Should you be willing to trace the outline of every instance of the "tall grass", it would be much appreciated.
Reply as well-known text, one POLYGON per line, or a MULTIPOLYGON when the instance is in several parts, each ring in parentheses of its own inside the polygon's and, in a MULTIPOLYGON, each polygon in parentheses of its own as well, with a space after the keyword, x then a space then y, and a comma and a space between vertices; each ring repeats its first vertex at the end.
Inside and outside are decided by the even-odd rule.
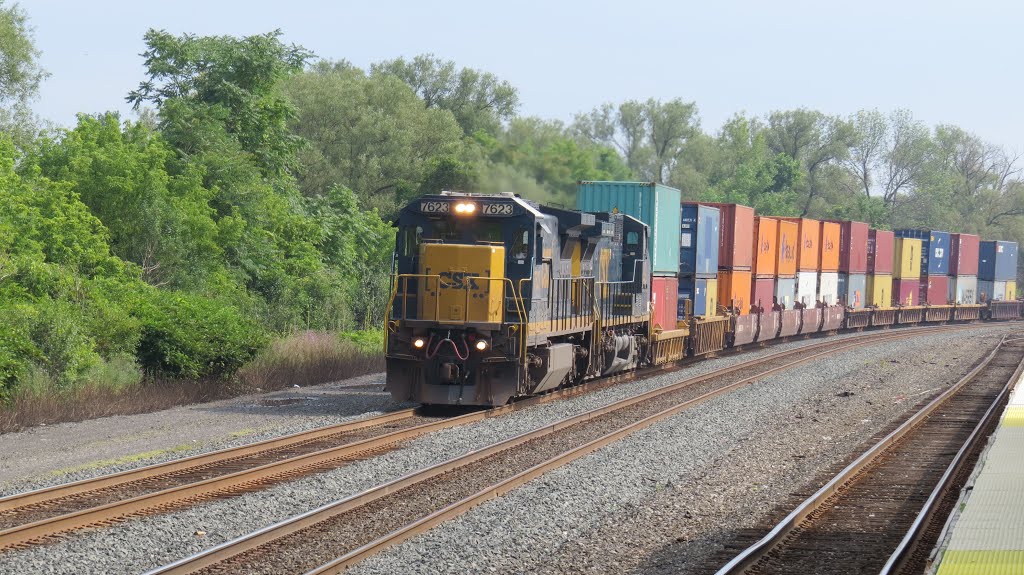
POLYGON ((383 370, 382 334, 335 334, 324 332, 302 332, 277 340, 229 380, 184 380, 145 376, 131 356, 118 356, 92 367, 75 386, 61 386, 42 369, 33 369, 11 394, 7 402, 0 405, 0 433, 38 425, 85 420, 99 417, 151 412, 176 406, 209 401, 255 392, 336 381, 383 370))

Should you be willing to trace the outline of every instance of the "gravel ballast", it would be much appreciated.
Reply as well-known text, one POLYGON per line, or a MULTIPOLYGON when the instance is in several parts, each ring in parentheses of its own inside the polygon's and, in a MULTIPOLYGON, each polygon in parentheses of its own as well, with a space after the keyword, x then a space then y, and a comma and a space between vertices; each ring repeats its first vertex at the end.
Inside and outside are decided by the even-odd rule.
MULTIPOLYGON (((737 513, 750 522, 770 504, 740 508, 749 492, 788 494, 792 486, 842 457, 855 444, 914 403, 914 396, 953 381, 995 343, 990 335, 1006 328, 980 327, 970 332, 925 336, 912 341, 890 342, 851 352, 774 377, 691 410, 545 476, 506 496, 371 560, 356 569, 366 573, 421 572, 584 572, 655 567, 624 557, 635 553, 656 558, 675 551, 669 542, 681 537, 687 558, 693 549, 714 549, 715 542, 703 541, 723 529, 733 529, 737 513), (810 428, 823 438, 810 444, 794 440, 810 428), (609 546, 609 532, 620 542, 609 546)), ((582 397, 532 408, 414 440, 407 448, 260 492, 203 505, 172 514, 131 521, 103 531, 75 535, 43 547, 0 555, 4 571, 60 573, 131 573, 143 571, 404 474, 582 411, 758 355, 744 354, 625 384, 582 397)), ((757 353, 770 353, 800 342, 757 353)))

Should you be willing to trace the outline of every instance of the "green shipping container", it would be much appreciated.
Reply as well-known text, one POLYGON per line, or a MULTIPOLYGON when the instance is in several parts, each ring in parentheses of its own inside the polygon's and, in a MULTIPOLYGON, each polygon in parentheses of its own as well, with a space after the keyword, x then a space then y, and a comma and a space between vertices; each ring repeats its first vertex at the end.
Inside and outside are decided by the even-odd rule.
POLYGON ((681 209, 681 193, 677 189, 651 182, 582 181, 578 183, 577 209, 589 212, 619 212, 635 217, 649 226, 650 237, 648 243, 652 261, 651 266, 653 273, 660 275, 676 275, 679 269, 681 209))

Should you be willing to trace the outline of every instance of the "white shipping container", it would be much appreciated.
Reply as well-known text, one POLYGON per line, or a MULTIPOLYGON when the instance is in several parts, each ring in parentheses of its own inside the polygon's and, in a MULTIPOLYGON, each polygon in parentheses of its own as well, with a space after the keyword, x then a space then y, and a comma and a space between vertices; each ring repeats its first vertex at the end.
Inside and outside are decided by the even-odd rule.
POLYGON ((814 271, 807 272, 802 271, 798 273, 796 280, 795 301, 801 303, 806 307, 813 308, 817 300, 817 277, 818 273, 814 271))
POLYGON ((792 309, 795 302, 796 278, 777 278, 775 284, 775 300, 786 309, 792 309))
POLYGON ((948 286, 948 296, 949 300, 957 304, 974 304, 978 303, 978 280, 977 276, 950 276, 948 286))
POLYGON ((818 292, 820 301, 830 306, 835 305, 838 300, 838 272, 820 272, 818 279, 818 292))
POLYGON ((978 302, 983 303, 989 301, 1002 301, 1005 299, 1006 281, 992 281, 980 280, 976 283, 978 284, 977 292, 978 302))

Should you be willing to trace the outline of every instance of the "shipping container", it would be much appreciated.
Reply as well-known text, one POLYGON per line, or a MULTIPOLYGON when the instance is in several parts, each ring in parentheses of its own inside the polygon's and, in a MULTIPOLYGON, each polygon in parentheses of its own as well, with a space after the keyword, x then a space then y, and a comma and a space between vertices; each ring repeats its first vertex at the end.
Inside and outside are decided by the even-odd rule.
POLYGON ((930 274, 928 275, 922 275, 920 279, 920 289, 919 300, 922 304, 937 305, 946 305, 948 302, 948 292, 949 276, 945 275, 940 275, 930 274))
POLYGON ((871 274, 867 276, 866 289, 868 299, 867 306, 882 308, 888 308, 892 306, 892 291, 893 279, 891 274, 871 274))
POLYGON ((893 247, 894 233, 891 231, 879 230, 869 229, 867 262, 868 264, 868 273, 875 274, 892 274, 893 270, 893 247))
POLYGON ((721 271, 718 275, 718 301, 720 306, 733 309, 734 313, 745 315, 749 313, 751 291, 752 287, 751 283, 752 273, 748 271, 721 271))
POLYGON ((691 276, 680 276, 679 281, 679 297, 677 303, 677 320, 685 319, 685 310, 689 301, 695 317, 707 317, 717 315, 717 280, 707 278, 695 278, 691 276))
POLYGON ((795 302, 801 303, 806 307, 814 307, 818 299, 817 290, 818 276, 818 272, 812 271, 800 271, 797 275, 795 298, 795 302))
POLYGON ((758 308, 764 312, 770 312, 773 308, 775 292, 775 280, 772 276, 767 278, 755 278, 752 283, 751 305, 758 308))
POLYGON ((797 251, 798 231, 798 226, 796 222, 783 220, 780 219, 778 223, 777 257, 776 276, 790 278, 795 277, 797 270, 796 255, 797 251))
POLYGON ((797 271, 809 271, 818 272, 820 264, 820 252, 819 241, 821 230, 821 226, 818 220, 803 218, 780 218, 785 220, 797 223, 797 271))
POLYGON ((840 224, 833 222, 821 222, 821 232, 819 241, 821 251, 820 262, 820 270, 824 272, 835 272, 839 270, 840 256, 840 224))
POLYGON ((671 276, 653 276, 651 286, 652 308, 652 320, 655 329, 666 331, 675 329, 677 320, 679 283, 678 278, 671 276))
POLYGON ((777 260, 778 220, 774 218, 756 216, 754 222, 755 231, 753 235, 755 243, 752 247, 752 268, 755 278, 773 278, 776 273, 777 260))
POLYGON ((920 278, 912 278, 910 279, 894 279, 893 284, 893 305, 908 306, 918 306, 920 301, 919 296, 920 278))
POLYGON ((978 278, 981 280, 991 281, 996 280, 1002 281, 1016 280, 1018 252, 1017 242, 1003 241, 980 241, 978 278))
POLYGON ((784 309, 793 309, 795 302, 796 278, 790 277, 788 278, 777 278, 775 281, 774 303, 780 305, 784 309))
POLYGON ((720 230, 720 214, 718 208, 691 203, 684 203, 681 208, 680 253, 679 274, 708 278, 716 277, 718 269, 720 230))
POLYGON ((950 233, 941 231, 904 229, 895 231, 896 237, 921 239, 921 274, 948 275, 949 271, 950 233))
POLYGON ((980 239, 978 235, 959 233, 952 233, 950 237, 950 251, 949 276, 977 276, 979 259, 980 239))
POLYGON ((867 272, 867 252, 869 232, 868 223, 852 221, 841 221, 840 226, 840 254, 839 271, 854 274, 863 274, 867 272))
POLYGON ((904 238, 896 237, 894 240, 894 262, 893 275, 895 279, 908 279, 919 280, 921 273, 921 239, 904 238))
POLYGON ((838 284, 839 300, 845 307, 859 309, 866 307, 867 279, 866 274, 849 274, 841 272, 838 275, 838 284))
POLYGON ((978 303, 984 303, 991 301, 1001 301, 1005 300, 1006 292, 1006 281, 995 281, 978 279, 978 303))
POLYGON ((752 265, 753 225, 755 214, 753 208, 737 204, 713 203, 703 203, 706 205, 718 208, 721 214, 721 225, 719 257, 719 268, 725 270, 749 271, 752 265))
POLYGON ((677 275, 679 269, 680 193, 677 189, 651 182, 617 182, 585 181, 578 184, 577 209, 590 212, 618 212, 633 216, 649 226, 649 241, 652 273, 657 274, 677 275))
POLYGON ((838 276, 838 272, 826 272, 824 271, 819 274, 818 281, 818 294, 819 300, 826 305, 832 306, 837 304, 839 300, 838 276))
POLYGON ((952 303, 959 304, 974 304, 978 303, 978 278, 974 276, 959 275, 961 276, 950 276, 947 297, 952 303))
POLYGON ((1017 299, 1016 288, 1016 280, 1012 281, 1007 281, 1005 289, 1005 295, 1004 299, 1008 301, 1017 299))

